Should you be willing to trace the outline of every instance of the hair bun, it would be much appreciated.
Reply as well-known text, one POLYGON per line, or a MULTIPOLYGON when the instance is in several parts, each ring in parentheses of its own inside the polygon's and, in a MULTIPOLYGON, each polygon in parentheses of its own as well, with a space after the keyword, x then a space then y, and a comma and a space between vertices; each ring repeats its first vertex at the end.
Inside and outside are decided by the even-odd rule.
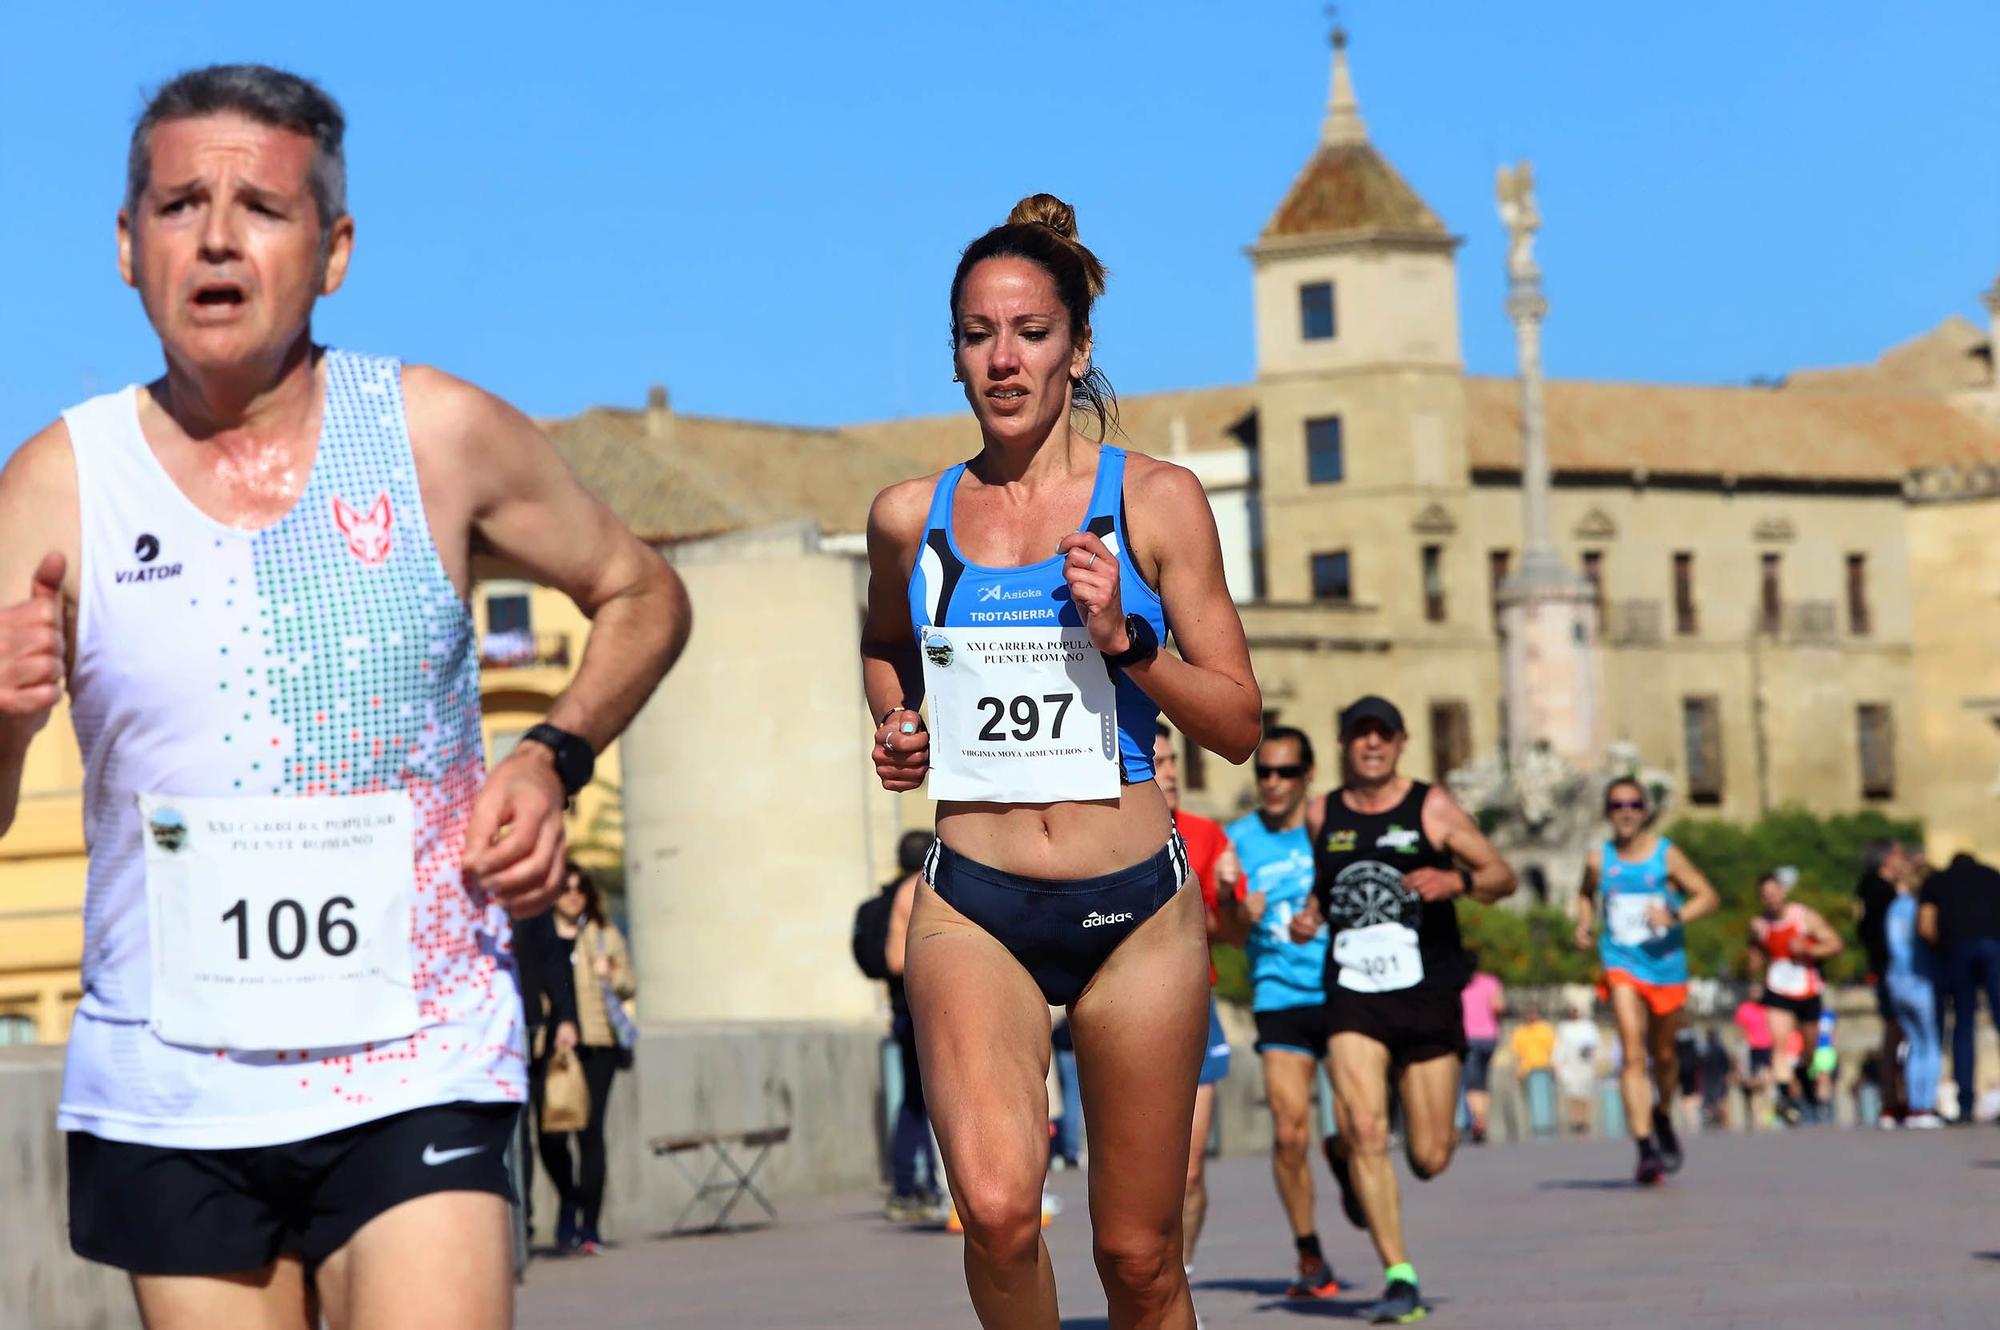
POLYGON ((1007 224, 1040 223, 1071 242, 1077 241, 1078 233, 1075 211, 1069 204, 1049 193, 1036 193, 1020 200, 1013 208, 1007 218, 1007 224))

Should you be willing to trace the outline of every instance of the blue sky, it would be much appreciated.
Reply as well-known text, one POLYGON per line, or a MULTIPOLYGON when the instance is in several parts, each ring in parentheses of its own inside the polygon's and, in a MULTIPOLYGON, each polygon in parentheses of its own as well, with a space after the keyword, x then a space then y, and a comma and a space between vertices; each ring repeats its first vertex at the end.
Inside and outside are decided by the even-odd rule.
MULTIPOLYGON (((1004 7, 930 3, 706 5, 108 5, 104 3, 0 7, 0 455, 79 397, 157 373, 159 350, 112 262, 125 137, 144 90, 178 68, 217 60, 262 59, 320 78, 346 105, 358 254, 347 288, 319 311, 323 340, 441 364, 546 415, 643 400, 648 383, 665 382, 680 410, 804 424, 953 410, 944 300, 955 253, 1023 193, 1046 188, 1069 198, 1114 276, 1098 319, 1099 360, 1123 393, 1246 380, 1253 372, 1247 245, 1313 147, 1326 91, 1325 21, 1316 2, 1018 0, 1004 7)), ((1956 312, 1984 321, 1975 296, 2000 270, 2000 179, 1991 96, 2000 7, 1981 1, 1656 6, 1357 0, 1346 6, 1357 86, 1374 140, 1458 234, 1467 365, 1477 372, 1510 372, 1493 167, 1529 155, 1539 175, 1550 372, 1567 377, 1731 383, 1804 365, 1860 361, 1956 312)))

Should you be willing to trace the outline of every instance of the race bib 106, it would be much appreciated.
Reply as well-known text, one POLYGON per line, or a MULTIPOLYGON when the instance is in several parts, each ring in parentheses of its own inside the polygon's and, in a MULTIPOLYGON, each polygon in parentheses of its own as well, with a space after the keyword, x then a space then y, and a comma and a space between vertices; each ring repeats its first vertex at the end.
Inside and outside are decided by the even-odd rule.
POLYGON ((414 814, 408 794, 398 791, 363 795, 307 798, 209 798, 139 795, 153 962, 151 1028, 166 1043, 242 1051, 330 1048, 406 1037, 420 1026, 412 976, 411 935, 414 894, 414 814))
POLYGON ((1028 803, 1113 799, 1121 795, 1115 688, 1101 654, 1091 643, 1087 628, 994 629, 925 627, 918 641, 930 704, 931 764, 928 789, 934 800, 1028 803))

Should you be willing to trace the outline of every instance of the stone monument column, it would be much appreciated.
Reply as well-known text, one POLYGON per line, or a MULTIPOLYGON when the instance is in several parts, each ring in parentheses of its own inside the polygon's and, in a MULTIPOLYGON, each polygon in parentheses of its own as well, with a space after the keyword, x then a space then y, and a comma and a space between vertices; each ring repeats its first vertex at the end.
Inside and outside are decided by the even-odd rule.
POLYGON ((2000 277, 1996 277, 1992 286, 1982 293, 1981 300, 1989 315, 1989 353, 1991 369, 1991 387, 2000 392, 2000 277))
POLYGON ((1521 449, 1522 555, 1500 592, 1506 744, 1509 769, 1518 775, 1526 769, 1531 754, 1546 753, 1579 770, 1595 770, 1600 754, 1601 673, 1597 661, 1595 594, 1587 579, 1565 567, 1554 543, 1551 507, 1551 473, 1543 403, 1540 326, 1548 308, 1531 248, 1540 224, 1529 163, 1498 171, 1497 190, 1500 216, 1509 233, 1507 310, 1517 336, 1522 430, 1521 449))

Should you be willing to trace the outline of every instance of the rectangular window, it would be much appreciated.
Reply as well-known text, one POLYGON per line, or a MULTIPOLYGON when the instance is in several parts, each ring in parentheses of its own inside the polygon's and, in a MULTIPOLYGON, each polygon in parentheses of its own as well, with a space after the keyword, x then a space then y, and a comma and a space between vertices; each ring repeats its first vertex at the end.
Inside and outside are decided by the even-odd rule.
POLYGON ((486 595, 487 632, 480 644, 480 659, 483 666, 502 668, 525 666, 535 664, 536 648, 532 627, 529 595, 524 592, 494 591, 486 595))
POLYGON ((1692 552, 1681 551, 1673 553, 1672 562, 1675 622, 1675 632, 1681 636, 1695 636, 1698 631, 1698 619, 1694 594, 1694 556, 1692 552))
POLYGON ((498 593, 487 596, 487 632, 491 634, 531 632, 530 596, 520 593, 498 593))
POLYGON ((1315 600, 1347 603, 1352 600, 1351 573, 1349 551, 1315 552, 1311 557, 1311 567, 1313 594, 1315 600))
POLYGON ((1867 587, 1867 556, 1862 553, 1851 553, 1846 556, 1846 591, 1850 634, 1859 637, 1870 636, 1872 626, 1867 587))
POLYGON ((1862 797, 1871 800, 1892 799, 1895 793, 1894 731, 1891 709, 1887 704, 1862 704, 1857 707, 1857 724, 1862 797))
POLYGON ((1603 622, 1606 609, 1602 550, 1585 550, 1582 555, 1582 575, 1590 585, 1599 623, 1603 622))
POLYGON ((1501 590, 1511 570, 1511 551, 1507 549, 1491 549, 1488 556, 1490 601, 1493 623, 1497 632, 1501 621, 1501 590))
POLYGON ((1431 749, 1434 781, 1442 784, 1452 772, 1467 767, 1471 758, 1471 741, 1468 703, 1460 699, 1434 700, 1430 705, 1431 749))
POLYGON ((1306 434, 1309 483, 1316 485, 1338 483, 1344 479, 1344 462, 1341 420, 1338 416, 1310 419, 1306 423, 1306 434))
POLYGON ((1424 622, 1429 623, 1444 623, 1444 545, 1425 545, 1424 550, 1424 622))
POLYGON ((1775 636, 1782 630, 1783 606, 1780 578, 1781 568, 1781 555, 1775 552, 1766 552, 1761 557, 1760 605, 1759 630, 1765 636, 1775 636))
POLYGON ((1683 728, 1688 796, 1693 803, 1712 805, 1721 802, 1723 791, 1722 741, 1719 699, 1712 695, 1683 698, 1683 728))
POLYGON ((1302 284, 1299 289, 1301 335, 1303 340, 1329 340, 1335 336, 1336 326, 1333 283, 1328 282, 1302 284))

